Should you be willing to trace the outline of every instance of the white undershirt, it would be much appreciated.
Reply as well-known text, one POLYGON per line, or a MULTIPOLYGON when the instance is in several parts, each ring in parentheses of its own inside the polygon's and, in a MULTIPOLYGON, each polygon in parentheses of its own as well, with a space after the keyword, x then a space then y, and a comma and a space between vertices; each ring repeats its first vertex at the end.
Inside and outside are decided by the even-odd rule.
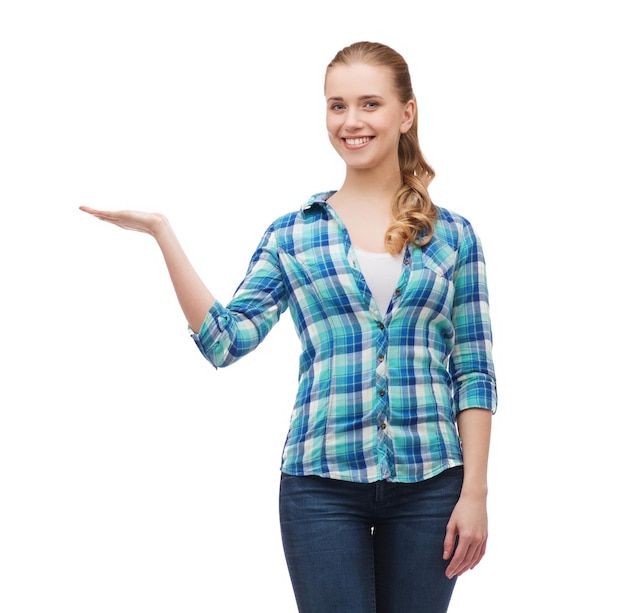
POLYGON ((402 253, 397 255, 392 255, 386 252, 382 253, 367 251, 354 247, 355 252, 358 259, 359 265, 380 312, 383 316, 386 314, 390 301, 398 282, 401 272, 404 255, 402 253))

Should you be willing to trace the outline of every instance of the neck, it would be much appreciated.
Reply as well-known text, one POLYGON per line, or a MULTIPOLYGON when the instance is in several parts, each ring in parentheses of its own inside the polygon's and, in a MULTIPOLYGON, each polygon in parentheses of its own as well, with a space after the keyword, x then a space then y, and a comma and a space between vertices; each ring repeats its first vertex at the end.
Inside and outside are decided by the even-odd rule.
POLYGON ((393 197, 402 184, 399 171, 392 174, 382 175, 379 173, 368 170, 348 169, 342 186, 338 192, 343 196, 350 199, 355 198, 363 204, 372 203, 391 203, 393 197))

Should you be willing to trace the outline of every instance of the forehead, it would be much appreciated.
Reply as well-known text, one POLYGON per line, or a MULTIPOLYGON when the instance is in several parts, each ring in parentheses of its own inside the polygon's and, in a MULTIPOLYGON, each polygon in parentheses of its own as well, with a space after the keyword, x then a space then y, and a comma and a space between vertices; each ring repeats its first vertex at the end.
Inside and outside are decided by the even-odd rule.
POLYGON ((353 64, 338 64, 329 69, 326 75, 325 88, 325 94, 327 98, 365 95, 377 95, 385 97, 395 93, 391 70, 385 66, 375 66, 364 63, 355 63, 353 64))

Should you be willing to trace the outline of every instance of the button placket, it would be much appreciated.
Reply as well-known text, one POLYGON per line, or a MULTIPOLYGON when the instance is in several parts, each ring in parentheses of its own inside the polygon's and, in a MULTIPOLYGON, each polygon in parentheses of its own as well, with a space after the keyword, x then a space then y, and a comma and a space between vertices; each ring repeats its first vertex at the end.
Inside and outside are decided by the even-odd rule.
POLYGON ((393 456, 392 443, 388 426, 389 414, 388 387, 388 366, 387 362, 388 338, 388 330, 384 322, 379 321, 377 325, 379 332, 376 336, 376 352, 372 357, 375 361, 376 383, 376 392, 375 411, 377 427, 377 450, 380 478, 387 478, 393 474, 394 470, 392 460, 393 456))

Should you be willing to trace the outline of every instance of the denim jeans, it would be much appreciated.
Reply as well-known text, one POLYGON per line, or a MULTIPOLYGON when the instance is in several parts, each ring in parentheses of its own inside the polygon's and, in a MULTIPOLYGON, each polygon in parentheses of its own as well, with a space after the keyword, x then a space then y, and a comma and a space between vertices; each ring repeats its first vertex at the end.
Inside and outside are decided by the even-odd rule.
POLYGON ((459 496, 463 478, 463 467, 455 467, 423 482, 407 484, 382 481, 374 483, 356 483, 311 476, 301 477, 282 474, 280 488, 280 518, 284 551, 298 607, 299 613, 445 613, 456 581, 445 576, 447 561, 443 561, 443 544, 447 522, 459 496))

